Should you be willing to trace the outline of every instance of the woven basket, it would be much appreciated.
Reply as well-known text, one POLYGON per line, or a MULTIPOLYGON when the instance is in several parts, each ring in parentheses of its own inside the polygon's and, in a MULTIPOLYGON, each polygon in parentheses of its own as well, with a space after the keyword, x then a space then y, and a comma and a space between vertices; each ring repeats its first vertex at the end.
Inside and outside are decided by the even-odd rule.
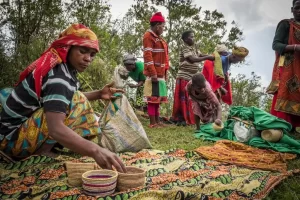
POLYGON ((99 196, 101 197, 109 195, 113 193, 114 193, 116 187, 118 174, 116 171, 108 170, 91 170, 93 171, 88 171, 83 174, 82 173, 82 177, 83 185, 82 186, 86 194, 94 196, 99 196))
POLYGON ((126 167, 127 172, 125 173, 119 173, 118 177, 117 186, 118 191, 127 191, 127 190, 139 187, 144 186, 145 182, 146 171, 143 169, 135 167, 129 166, 126 167))
POLYGON ((221 126, 220 126, 215 123, 212 124, 214 130, 217 131, 221 131, 224 127, 223 121, 221 124, 221 126))
POLYGON ((68 178, 68 183, 72 186, 80 187, 82 184, 82 174, 88 171, 92 170, 99 169, 99 166, 95 163, 82 163, 66 162, 65 164, 67 172, 68 178))
POLYGON ((279 141, 280 141, 283 136, 283 132, 282 130, 272 129, 266 129, 268 130, 263 130, 261 133, 261 135, 262 139, 266 140, 266 141, 275 143, 279 141))

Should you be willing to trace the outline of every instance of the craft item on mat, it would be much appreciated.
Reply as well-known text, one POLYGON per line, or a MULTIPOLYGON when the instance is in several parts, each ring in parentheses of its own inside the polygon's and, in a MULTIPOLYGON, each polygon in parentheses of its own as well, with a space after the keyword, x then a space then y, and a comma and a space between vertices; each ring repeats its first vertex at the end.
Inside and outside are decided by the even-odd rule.
POLYGON ((127 166, 126 168, 127 172, 125 173, 121 173, 119 172, 117 183, 117 187, 118 191, 126 191, 130 189, 136 188, 144 186, 145 182, 146 172, 144 169, 136 167, 131 166, 127 166))
POLYGON ((259 134, 258 132, 253 125, 252 122, 249 122, 236 117, 231 117, 236 120, 236 121, 234 125, 233 131, 236 137, 237 141, 244 143, 248 142, 248 141, 254 137, 258 136, 259 134))
POLYGON ((212 124, 214 130, 217 131, 221 131, 224 127, 224 125, 222 121, 220 126, 215 123, 212 124))
POLYGON ((227 140, 221 140, 216 142, 213 146, 201 146, 195 150, 198 154, 205 158, 210 160, 214 160, 219 162, 232 164, 240 166, 244 166, 249 168, 266 170, 268 171, 272 171, 287 172, 288 168, 287 167, 287 160, 291 160, 296 158, 298 156, 291 154, 281 153, 266 149, 260 149, 249 146, 239 142, 235 142, 227 140))
POLYGON ((82 184, 82 174, 88 171, 93 170, 100 169, 100 168, 95 162, 93 163, 82 163, 70 162, 66 162, 65 164, 68 177, 68 183, 72 186, 80 187, 82 184))
POLYGON ((268 130, 263 130, 261 133, 261 137, 265 140, 269 142, 273 142, 274 143, 280 141, 283 136, 283 131, 278 129, 266 129, 268 130))
POLYGON ((118 174, 116 171, 108 170, 90 170, 92 171, 88 171, 83 174, 82 175, 83 187, 84 191, 87 195, 104 197, 105 196, 110 195, 114 193, 116 187, 118 174))

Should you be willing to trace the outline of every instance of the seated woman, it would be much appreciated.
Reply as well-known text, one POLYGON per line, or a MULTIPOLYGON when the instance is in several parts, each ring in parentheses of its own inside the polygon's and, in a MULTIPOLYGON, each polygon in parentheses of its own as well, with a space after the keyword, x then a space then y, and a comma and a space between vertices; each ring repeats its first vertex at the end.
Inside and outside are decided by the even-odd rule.
POLYGON ((192 80, 187 84, 187 88, 186 89, 188 93, 190 99, 192 103, 192 107, 195 119, 197 131, 198 130, 200 129, 200 120, 204 123, 210 123, 214 122, 216 125, 220 126, 222 122, 222 108, 220 103, 215 94, 212 90, 210 85, 206 80, 202 73, 195 73, 197 74, 193 75, 192 80))
POLYGON ((131 88, 137 88, 136 93, 135 107, 138 109, 142 109, 144 113, 143 117, 144 115, 144 117, 148 116, 145 114, 147 111, 147 105, 144 101, 143 99, 144 83, 146 79, 145 75, 143 74, 144 68, 144 63, 136 60, 135 56, 131 55, 125 55, 123 59, 123 63, 128 72, 128 76, 121 76, 123 79, 127 79, 129 77, 133 79, 136 83, 137 84, 133 84, 131 83, 127 85, 131 88))
POLYGON ((35 61, 22 72, 18 83, 6 100, 3 104, 0 121, 0 150, 12 157, 17 158, 24 158, 34 154, 40 154, 49 155, 54 145, 58 143, 69 149, 82 155, 92 157, 103 168, 112 169, 112 165, 119 171, 124 172, 125 168, 122 162, 117 155, 84 138, 95 136, 101 133, 98 122, 89 101, 93 100, 104 99, 109 100, 115 92, 123 92, 112 87, 113 83, 106 86, 101 90, 85 93, 78 92, 79 84, 76 74, 82 72, 90 65, 99 50, 97 35, 88 28, 80 24, 73 24, 59 35, 58 39, 52 43, 50 47, 35 61))

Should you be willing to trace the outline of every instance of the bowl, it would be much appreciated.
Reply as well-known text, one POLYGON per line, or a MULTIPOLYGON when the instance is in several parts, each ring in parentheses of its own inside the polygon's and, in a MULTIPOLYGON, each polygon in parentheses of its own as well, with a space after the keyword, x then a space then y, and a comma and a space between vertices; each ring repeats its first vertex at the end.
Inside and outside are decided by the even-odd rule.
POLYGON ((224 124, 225 123, 221 122, 221 126, 220 126, 215 123, 212 124, 214 130, 216 131, 220 131, 224 128, 224 124))
POLYGON ((108 170, 92 170, 86 172, 82 174, 82 179, 83 183, 82 186, 84 190, 84 191, 87 195, 105 197, 103 196, 111 195, 115 191, 117 183, 118 174, 116 171, 108 170))
POLYGON ((95 163, 84 163, 70 162, 66 162, 65 164, 67 172, 68 178, 68 184, 72 186, 79 187, 82 185, 82 174, 85 172, 92 170, 100 169, 98 165, 95 163))
POLYGON ((127 166, 126 169, 127 172, 125 173, 118 173, 117 187, 118 191, 126 191, 131 189, 136 188, 143 186, 144 186, 145 182, 146 171, 143 169, 131 166, 127 166))
POLYGON ((278 129, 266 129, 268 130, 263 130, 261 133, 261 135, 262 139, 266 140, 266 141, 275 143, 279 141, 280 141, 283 136, 283 131, 278 129))

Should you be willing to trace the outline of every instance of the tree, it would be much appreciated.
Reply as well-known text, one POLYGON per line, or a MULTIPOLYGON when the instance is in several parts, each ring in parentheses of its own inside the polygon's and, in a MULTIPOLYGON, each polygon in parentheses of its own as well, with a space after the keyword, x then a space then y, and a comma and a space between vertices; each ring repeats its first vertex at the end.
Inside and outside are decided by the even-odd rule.
POLYGON ((250 106, 261 107, 265 108, 262 103, 263 103, 264 92, 262 87, 261 86, 261 77, 256 75, 253 71, 250 78, 248 78, 243 74, 239 74, 235 77, 231 79, 232 90, 233 100, 233 106, 244 106, 248 107, 250 106))
MULTIPOLYGON (((201 12, 202 8, 195 5, 192 0, 183 1, 181 0, 136 0, 136 2, 128 12, 126 18, 131 17, 131 19, 136 19, 131 23, 134 24, 131 33, 131 37, 135 37, 137 42, 132 45, 132 48, 136 48, 137 44, 142 45, 142 36, 147 29, 149 29, 149 20, 153 13, 157 11, 157 7, 162 7, 167 10, 168 14, 167 18, 165 38, 168 43, 170 51, 170 60, 173 67, 171 69, 171 74, 176 77, 179 61, 179 51, 181 42, 181 34, 186 30, 194 30, 196 38, 200 45, 202 51, 206 53, 212 53, 216 45, 222 42, 226 44, 228 47, 232 47, 236 42, 242 40, 242 32, 234 22, 232 25, 233 26, 229 32, 228 36, 226 39, 227 27, 227 23, 224 18, 223 14, 216 11, 210 11, 206 10, 201 12)), ((130 51, 134 52, 136 51, 132 50, 130 51)))
POLYGON ((4 49, 5 61, 1 62, 1 66, 4 63, 11 67, 1 67, 3 76, 7 77, 6 86, 10 86, 18 80, 18 73, 34 60, 47 48, 49 41, 53 40, 56 36, 63 24, 65 24, 62 13, 63 9, 62 4, 60 0, 50 0, 52 1, 42 0, 38 1, 36 0, 32 1, 24 0, 15 0, 5 4, 0 4, 0 9, 5 15, 0 18, 0 30, 1 35, 0 39, 1 45, 4 49))

